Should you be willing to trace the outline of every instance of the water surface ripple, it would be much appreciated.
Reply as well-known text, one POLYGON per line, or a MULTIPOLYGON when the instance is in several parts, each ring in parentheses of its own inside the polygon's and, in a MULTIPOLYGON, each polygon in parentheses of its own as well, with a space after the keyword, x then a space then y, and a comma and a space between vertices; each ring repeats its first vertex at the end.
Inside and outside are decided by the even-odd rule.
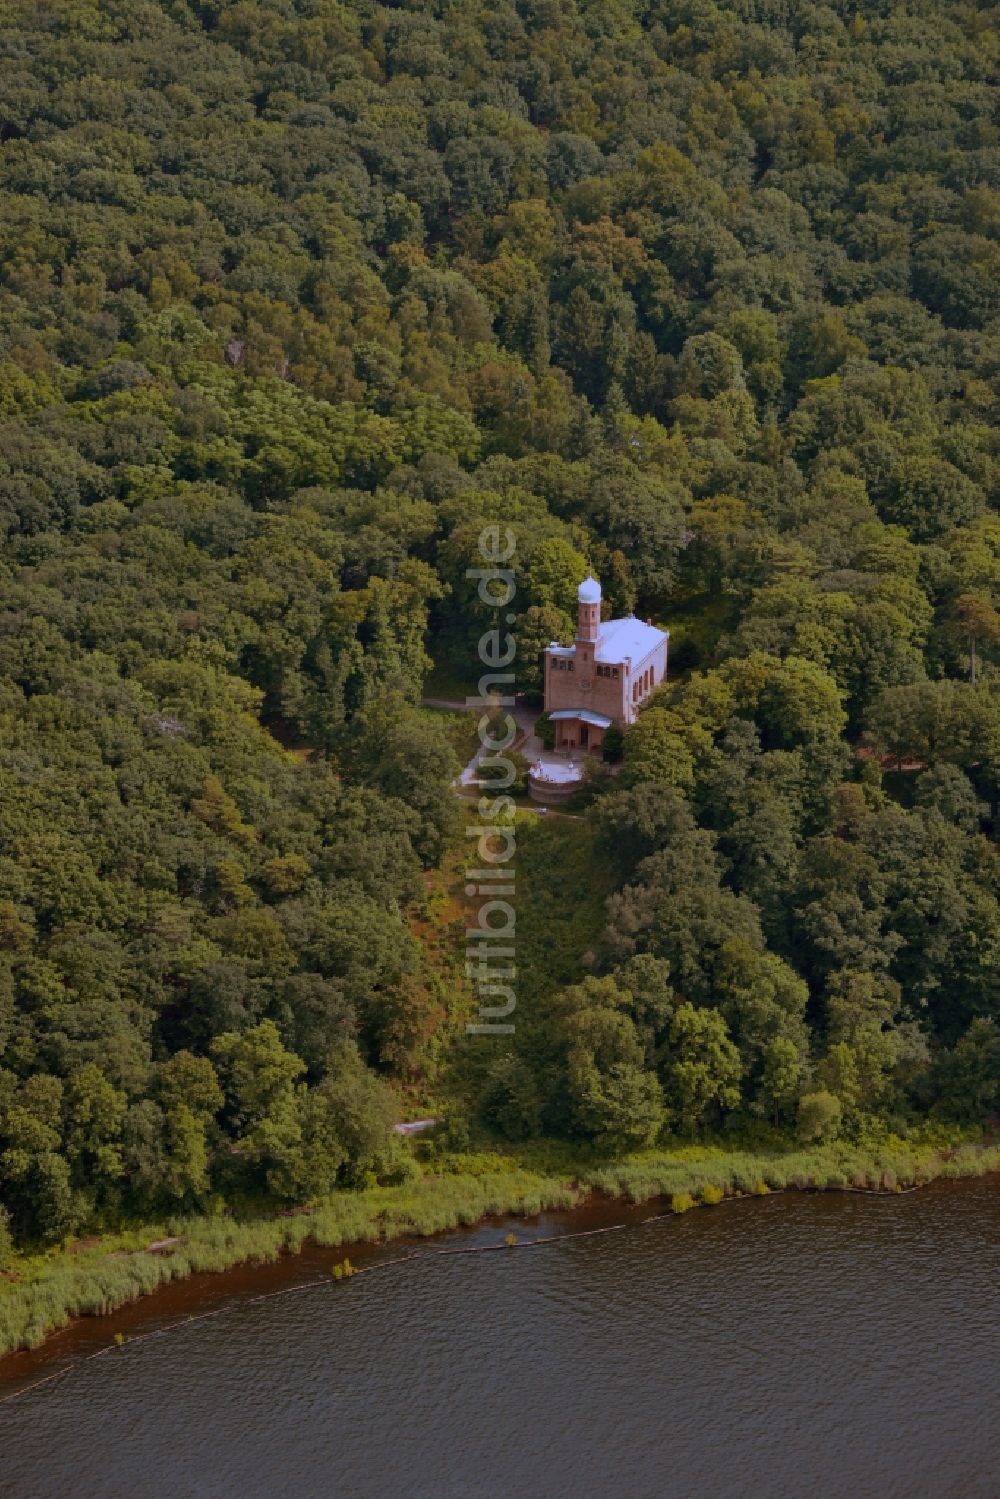
MULTIPOLYGON (((894 1499, 996 1499, 1000 1492, 1000 1431, 997 1420, 1000 1236, 1000 1190, 985 1180, 885 1200, 840 1195, 776 1197, 519 1253, 426 1259, 312 1292, 229 1309, 224 1314, 84 1364, 67 1377, 0 1409, 0 1491, 5 1499, 179 1499, 501 1499, 894 1499)), ((546 1233, 546 1220, 519 1233, 546 1233)))

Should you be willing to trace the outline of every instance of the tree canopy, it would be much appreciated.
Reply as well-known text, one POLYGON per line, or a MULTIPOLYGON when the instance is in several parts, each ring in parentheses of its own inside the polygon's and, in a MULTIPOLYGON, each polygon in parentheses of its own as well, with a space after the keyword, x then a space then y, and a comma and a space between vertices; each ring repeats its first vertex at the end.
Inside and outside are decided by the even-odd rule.
POLYGON ((517 533, 519 687, 537 694, 539 647, 571 631, 576 584, 593 569, 615 614, 635 610, 672 628, 672 674, 624 738, 622 768, 591 809, 600 864, 615 876, 605 927, 545 989, 538 1022, 486 1068, 473 1106, 496 1132, 576 1131, 613 1148, 752 1116, 820 1135, 929 1109, 978 1116, 996 1107, 1000 889, 995 817, 1000 780, 1000 189, 995 8, 962 4, 562 3, 449 0, 11 0, 0 8, 0 1157, 0 1194, 18 1239, 53 1239, 134 1212, 263 1192, 291 1201, 403 1169, 390 1124, 435 1068, 452 1007, 413 912, 456 835, 455 738, 418 707, 430 666, 468 674, 487 613, 465 573, 485 522, 517 533))

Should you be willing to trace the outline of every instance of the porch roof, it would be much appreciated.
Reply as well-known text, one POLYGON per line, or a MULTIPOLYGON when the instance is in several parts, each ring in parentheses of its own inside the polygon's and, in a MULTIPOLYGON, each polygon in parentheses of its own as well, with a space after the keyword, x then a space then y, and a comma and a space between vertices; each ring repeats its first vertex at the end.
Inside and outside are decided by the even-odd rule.
POLYGON ((578 720, 591 726, 606 729, 612 725, 613 720, 609 717, 604 716, 587 709, 566 709, 549 713, 550 720, 555 721, 578 720))

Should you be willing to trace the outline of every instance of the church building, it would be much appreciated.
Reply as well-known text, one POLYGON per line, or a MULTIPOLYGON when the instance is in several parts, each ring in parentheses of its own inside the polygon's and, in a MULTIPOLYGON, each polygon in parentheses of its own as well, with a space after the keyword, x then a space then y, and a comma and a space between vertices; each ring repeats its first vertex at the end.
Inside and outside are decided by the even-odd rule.
POLYGON ((615 724, 623 728, 634 722, 639 708, 653 688, 663 681, 667 673, 669 634, 632 616, 601 622, 601 586, 590 576, 578 588, 578 624, 575 642, 566 647, 553 643, 546 648, 544 666, 544 706, 556 728, 556 750, 599 750, 606 730, 615 724))

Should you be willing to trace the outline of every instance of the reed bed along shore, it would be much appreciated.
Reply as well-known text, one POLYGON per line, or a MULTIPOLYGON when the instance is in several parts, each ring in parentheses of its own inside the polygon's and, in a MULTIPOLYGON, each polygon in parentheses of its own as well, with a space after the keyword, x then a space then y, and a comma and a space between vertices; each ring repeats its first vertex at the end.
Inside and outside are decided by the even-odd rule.
POLYGON ((718 1203, 729 1197, 788 1189, 895 1191, 943 1178, 957 1179, 1000 1171, 1000 1145, 968 1144, 952 1149, 894 1141, 877 1146, 857 1147, 840 1142, 806 1149, 746 1150, 704 1146, 645 1152, 616 1162, 531 1168, 514 1156, 489 1155, 450 1159, 447 1172, 428 1173, 406 1185, 339 1194, 299 1214, 239 1219, 227 1216, 174 1218, 14 1261, 14 1279, 0 1280, 0 1355, 35 1346, 75 1317, 106 1315, 169 1282, 203 1271, 220 1272, 246 1262, 265 1262, 302 1249, 307 1242, 330 1247, 430 1235, 474 1224, 493 1216, 531 1216, 547 1210, 573 1208, 595 1194, 636 1204, 663 1199, 677 1212, 718 1203))
POLYGON ((1000 1170, 1000 1145, 967 1144, 951 1149, 894 1141, 864 1148, 841 1143, 782 1151, 651 1152, 588 1172, 588 1180, 595 1190, 636 1203, 687 1194, 696 1202, 710 1203, 734 1195, 759 1194, 779 1190, 860 1190, 890 1192, 939 1180, 979 1176, 1000 1170))

